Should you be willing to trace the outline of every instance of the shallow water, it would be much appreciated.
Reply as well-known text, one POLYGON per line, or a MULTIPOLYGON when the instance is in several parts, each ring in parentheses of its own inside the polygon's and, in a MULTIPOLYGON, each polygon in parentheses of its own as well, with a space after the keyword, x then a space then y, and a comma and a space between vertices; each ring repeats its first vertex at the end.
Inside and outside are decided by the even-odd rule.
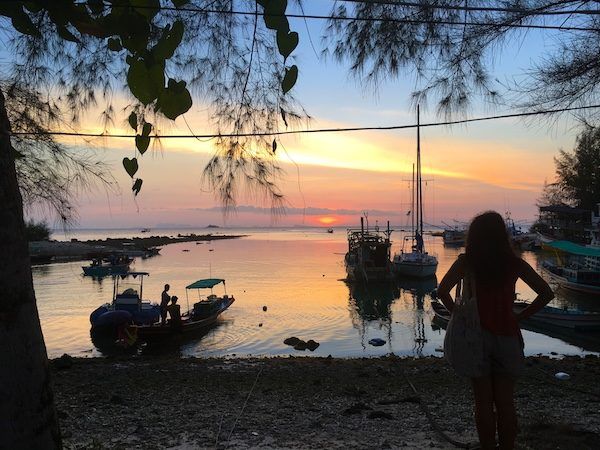
MULTIPOLYGON (((144 299, 157 301, 165 283, 170 283, 172 295, 178 295, 183 309, 187 307, 185 286, 200 278, 217 277, 227 279, 227 293, 235 295, 236 301, 207 334, 182 341, 175 341, 163 351, 178 352, 185 356, 263 356, 297 354, 346 357, 378 356, 392 352, 398 355, 440 355, 444 332, 432 323, 433 314, 430 304, 430 291, 436 287, 436 280, 392 283, 367 289, 346 285, 343 258, 347 246, 345 229, 338 228, 330 235, 320 228, 285 229, 154 230, 146 234, 140 234, 135 230, 87 230, 55 235, 56 239, 87 239, 154 234, 173 235, 180 233, 247 234, 244 238, 203 243, 182 243, 165 246, 158 257, 134 261, 132 269, 151 273, 144 281, 144 299), (316 340, 321 344, 315 352, 298 352, 282 343, 289 336, 316 340), (372 338, 383 338, 387 343, 379 348, 367 343, 372 338)), ((79 356, 102 356, 91 342, 89 332, 89 314, 99 305, 111 301, 113 285, 111 277, 98 280, 83 276, 81 267, 86 261, 33 266, 33 276, 41 322, 49 355, 53 357, 66 353, 79 356)), ((583 354, 600 351, 599 336, 551 332, 555 337, 532 331, 523 331, 527 354, 583 354)), ((442 277, 462 249, 443 246, 441 238, 428 237, 426 247, 439 258, 438 277, 442 277)), ((553 305, 578 307, 586 310, 600 310, 600 301, 558 290, 553 305)), ((535 294, 520 282, 517 287, 520 299, 531 300, 535 294)), ((542 256, 526 251, 522 256, 535 267, 542 256)), ((397 232, 392 235, 394 242, 393 250, 398 250, 404 233, 397 232)), ((196 301, 197 293, 191 290, 188 303, 196 301)))

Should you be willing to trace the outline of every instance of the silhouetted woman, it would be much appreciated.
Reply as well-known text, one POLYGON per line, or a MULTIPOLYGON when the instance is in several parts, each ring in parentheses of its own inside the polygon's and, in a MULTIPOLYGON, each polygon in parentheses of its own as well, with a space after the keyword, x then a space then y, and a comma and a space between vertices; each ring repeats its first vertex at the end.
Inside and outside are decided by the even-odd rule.
POLYGON ((518 321, 527 318, 545 306, 554 296, 550 287, 528 263, 514 254, 503 218, 498 213, 490 211, 477 216, 473 219, 468 230, 465 254, 460 255, 439 284, 438 296, 451 313, 454 305, 450 292, 465 275, 467 269, 474 282, 483 341, 483 371, 481 377, 471 379, 475 401, 475 417, 481 448, 485 450, 496 448, 495 437, 497 429, 500 449, 513 449, 517 432, 517 418, 513 399, 515 381, 524 366, 523 343, 518 321), (538 295, 531 304, 517 315, 512 311, 515 298, 515 284, 519 277, 538 295))

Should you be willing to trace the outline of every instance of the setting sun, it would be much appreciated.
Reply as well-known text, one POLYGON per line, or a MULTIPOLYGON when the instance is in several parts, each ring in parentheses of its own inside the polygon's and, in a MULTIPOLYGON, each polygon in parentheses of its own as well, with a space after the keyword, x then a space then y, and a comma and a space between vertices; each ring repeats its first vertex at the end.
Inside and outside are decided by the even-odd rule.
POLYGON ((324 217, 320 217, 318 220, 318 222, 324 225, 330 225, 338 221, 338 219, 330 216, 326 216, 324 217))

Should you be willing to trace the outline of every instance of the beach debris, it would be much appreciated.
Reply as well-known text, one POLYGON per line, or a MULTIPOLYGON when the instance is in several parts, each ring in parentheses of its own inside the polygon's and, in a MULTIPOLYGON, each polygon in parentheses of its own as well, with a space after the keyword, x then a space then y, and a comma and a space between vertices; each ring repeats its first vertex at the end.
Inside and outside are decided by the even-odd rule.
POLYGON ((300 343, 300 339, 296 337, 290 337, 288 338, 287 338, 282 342, 286 345, 295 346, 299 341, 300 343))
POLYGON ((210 252, 214 251, 214 249, 209 249, 209 253, 210 252))
POLYGON ((259 436, 259 433, 254 431, 250 433, 254 436, 259 436))
POLYGON ((555 374, 555 378, 559 380, 568 380, 570 379, 570 375, 567 373, 563 372, 559 372, 555 374))
POLYGON ((267 311, 267 307, 265 304, 262 308, 262 309, 265 313, 267 311))
POLYGON ((303 351, 307 349, 307 344, 305 341, 301 340, 299 340, 299 341, 293 348, 296 350, 303 351))
POLYGON ((259 323, 258 326, 261 327, 263 326, 263 323, 259 323))
POLYGON ((386 342, 386 341, 380 338, 373 338, 368 341, 369 344, 375 346, 381 346, 385 344, 386 342))
POLYGON ((375 410, 370 413, 366 416, 370 419, 380 419, 393 420, 394 418, 392 415, 384 411, 375 410))
POLYGON ((286 345, 290 345, 296 350, 303 351, 307 349, 313 351, 321 345, 317 342, 311 339, 307 341, 305 341, 294 336, 287 338, 282 342, 286 345))
POLYGON ((74 359, 70 355, 65 353, 60 357, 54 360, 53 363, 54 367, 58 370, 68 369, 72 367, 73 365, 74 359))
POLYGON ((314 351, 317 347, 318 348, 320 344, 317 342, 311 339, 310 340, 306 342, 306 345, 307 347, 310 351, 314 351))
POLYGON ((188 252, 191 250, 187 249, 183 249, 182 252, 188 252))

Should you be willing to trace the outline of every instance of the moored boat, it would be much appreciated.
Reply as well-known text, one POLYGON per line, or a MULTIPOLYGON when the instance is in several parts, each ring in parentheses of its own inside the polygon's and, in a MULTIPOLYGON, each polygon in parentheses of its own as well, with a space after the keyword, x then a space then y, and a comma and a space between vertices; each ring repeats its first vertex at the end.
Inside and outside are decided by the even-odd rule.
POLYGON ((189 297, 188 292, 191 290, 198 290, 198 301, 192 305, 193 307, 181 315, 179 319, 172 317, 165 326, 156 323, 137 325, 133 327, 138 339, 147 341, 165 338, 171 336, 194 332, 205 329, 215 323, 219 316, 232 305, 236 298, 225 293, 219 296, 213 293, 213 288, 222 283, 225 291, 225 280, 216 278, 200 279, 186 287, 186 296, 189 304, 189 297), (200 294, 200 289, 210 289, 211 294, 204 296, 200 294))
POLYGON ((90 265, 81 267, 85 276, 102 277, 113 275, 118 275, 127 273, 130 265, 133 259, 125 255, 113 255, 107 258, 97 258, 93 259, 90 265))
POLYGON ((345 265, 348 279, 363 282, 367 282, 387 280, 392 278, 390 255, 391 243, 390 239, 391 231, 388 222, 386 231, 381 232, 377 226, 375 229, 369 229, 368 221, 365 228, 364 218, 361 216, 361 229, 348 229, 348 251, 345 256, 345 265))
POLYGON ((90 318, 92 339, 98 342, 114 344, 126 341, 124 346, 130 346, 139 341, 153 341, 205 329, 211 326, 224 311, 235 301, 234 297, 226 294, 219 296, 212 293, 212 289, 217 285, 222 283, 225 287, 225 279, 200 279, 186 287, 186 298, 189 290, 211 289, 211 293, 206 296, 199 296, 198 302, 194 303, 193 308, 180 315, 175 313, 179 311, 179 306, 169 305, 168 310, 171 317, 164 325, 160 323, 160 308, 158 304, 142 300, 143 286, 143 277, 150 275, 146 272, 130 272, 123 275, 114 277, 113 301, 101 306, 91 313, 90 318))
POLYGON ((160 318, 160 306, 143 299, 143 279, 150 274, 146 272, 129 272, 124 274, 113 276, 114 282, 112 302, 100 306, 90 314, 91 331, 93 335, 116 339, 121 332, 131 325, 142 325, 156 323, 160 318))
POLYGON ((554 281, 564 288, 589 294, 600 295, 600 272, 589 268, 584 265, 573 263, 567 266, 558 265, 546 260, 542 264, 543 272, 549 276, 554 281))
POLYGON ((416 215, 412 213, 412 245, 410 251, 405 252, 403 247, 401 253, 394 255, 392 263, 393 271, 400 276, 423 278, 434 276, 438 265, 437 257, 425 251, 423 224, 423 198, 421 168, 420 132, 419 121, 419 109, 417 106, 417 149, 416 180, 413 164, 412 201, 412 211, 416 210, 416 215))
MULTIPOLYGON (((571 309, 567 309, 546 306, 525 321, 535 323, 541 326, 549 326, 565 328, 582 331, 585 330, 600 330, 600 313, 596 312, 588 312, 571 309)), ((441 302, 432 300, 431 305, 437 319, 446 322, 450 319, 450 314, 441 302)), ((513 305, 513 312, 519 313, 529 306, 529 303, 523 302, 515 302, 513 305)))
POLYGON ((443 229, 442 236, 444 245, 453 246, 464 246, 466 241, 466 229, 455 227, 450 228, 443 229))

